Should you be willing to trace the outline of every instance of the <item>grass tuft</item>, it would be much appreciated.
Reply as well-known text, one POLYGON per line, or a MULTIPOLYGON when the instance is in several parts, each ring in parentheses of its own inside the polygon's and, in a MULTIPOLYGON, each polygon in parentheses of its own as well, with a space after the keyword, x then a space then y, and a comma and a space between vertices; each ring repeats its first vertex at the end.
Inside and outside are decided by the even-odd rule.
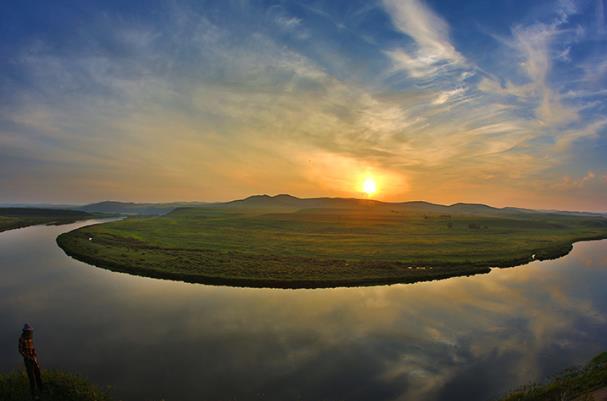
MULTIPOLYGON (((85 379, 77 375, 55 370, 42 370, 42 376, 45 386, 45 388, 41 395, 41 401, 112 401, 107 392, 92 384, 85 379)), ((0 374, 0 400, 5 401, 31 401, 32 399, 29 386, 28 378, 24 370, 13 371, 13 372, 0 374)))
POLYGON ((595 390, 607 386, 607 351, 596 357, 584 367, 580 368, 572 368, 565 371, 555 377, 547 383, 535 383, 527 385, 514 391, 503 398, 499 401, 570 401, 575 399, 584 400, 591 400, 591 393, 595 390))

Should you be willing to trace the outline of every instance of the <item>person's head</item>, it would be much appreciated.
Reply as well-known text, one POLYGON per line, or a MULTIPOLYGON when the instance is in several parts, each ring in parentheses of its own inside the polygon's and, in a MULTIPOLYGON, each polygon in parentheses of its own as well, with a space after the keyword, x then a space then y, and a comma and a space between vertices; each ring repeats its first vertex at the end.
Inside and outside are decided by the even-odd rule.
POLYGON ((23 336, 28 337, 32 337, 33 335, 33 329, 30 325, 26 323, 23 328, 22 333, 23 336))

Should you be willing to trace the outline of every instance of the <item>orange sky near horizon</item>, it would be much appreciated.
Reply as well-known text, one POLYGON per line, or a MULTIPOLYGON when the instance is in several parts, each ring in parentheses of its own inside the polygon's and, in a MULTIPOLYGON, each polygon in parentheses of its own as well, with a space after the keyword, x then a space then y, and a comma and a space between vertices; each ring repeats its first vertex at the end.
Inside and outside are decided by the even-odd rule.
POLYGON ((226 201, 258 194, 290 194, 298 197, 370 197, 361 186, 370 175, 378 188, 371 198, 388 202, 420 200, 444 204, 463 202, 516 207, 607 212, 606 31, 590 2, 555 2, 550 8, 521 4, 513 14, 491 20, 494 31, 479 28, 489 20, 477 14, 470 24, 454 16, 450 2, 384 0, 376 2, 318 2, 321 12, 311 12, 299 2, 273 7, 261 2, 162 2, 146 12, 115 4, 63 21, 72 13, 43 13, 33 19, 29 6, 3 22, 15 36, 4 41, 0 94, 4 95, 0 115, 0 203, 88 203, 106 200, 145 202, 198 201, 226 201), (78 35, 65 33, 78 25, 78 35))

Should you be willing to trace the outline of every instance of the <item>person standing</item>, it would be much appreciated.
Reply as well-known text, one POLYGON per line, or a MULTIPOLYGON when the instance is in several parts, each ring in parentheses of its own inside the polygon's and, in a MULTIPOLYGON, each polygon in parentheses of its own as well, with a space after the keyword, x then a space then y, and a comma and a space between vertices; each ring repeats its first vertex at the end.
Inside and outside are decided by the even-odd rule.
POLYGON ((22 333, 19 339, 19 352, 23 357, 29 381, 32 397, 36 400, 40 399, 39 395, 42 390, 43 385, 36 351, 33 341, 33 329, 29 324, 25 324, 23 328, 22 333))

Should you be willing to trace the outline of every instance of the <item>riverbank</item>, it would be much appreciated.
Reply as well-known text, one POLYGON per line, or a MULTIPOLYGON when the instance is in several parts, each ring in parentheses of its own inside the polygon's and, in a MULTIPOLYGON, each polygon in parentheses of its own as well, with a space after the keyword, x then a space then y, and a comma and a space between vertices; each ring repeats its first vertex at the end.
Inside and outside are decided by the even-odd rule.
POLYGON ((87 212, 71 210, 51 209, 27 208, 0 208, 0 232, 15 229, 41 224, 48 225, 70 224, 82 220, 91 219, 96 217, 87 212))
POLYGON ((574 242, 607 238, 607 219, 598 217, 530 214, 511 216, 491 216, 466 214, 446 216, 416 213, 399 214, 354 210, 321 210, 257 215, 216 209, 191 208, 177 210, 165 216, 150 218, 130 218, 123 221, 85 227, 59 236, 56 242, 68 255, 90 264, 110 270, 151 277, 217 285, 284 288, 313 288, 408 283, 490 272, 491 267, 511 267, 537 260, 553 259, 569 254, 574 242))
MULTIPOLYGON (((41 401, 112 401, 107 392, 83 378, 77 375, 55 370, 42 370, 42 376, 45 387, 45 389, 40 398, 41 401)), ((0 400, 5 401, 32 401, 27 375, 24 371, 20 370, 7 373, 0 373, 0 400)))
POLYGON ((600 390, 607 386, 607 351, 593 358, 586 366, 579 368, 573 368, 565 371, 546 383, 540 384, 531 384, 515 391, 500 400, 501 401, 548 401, 552 400, 559 401, 576 401, 595 400, 590 397, 594 394, 599 394, 600 390))

